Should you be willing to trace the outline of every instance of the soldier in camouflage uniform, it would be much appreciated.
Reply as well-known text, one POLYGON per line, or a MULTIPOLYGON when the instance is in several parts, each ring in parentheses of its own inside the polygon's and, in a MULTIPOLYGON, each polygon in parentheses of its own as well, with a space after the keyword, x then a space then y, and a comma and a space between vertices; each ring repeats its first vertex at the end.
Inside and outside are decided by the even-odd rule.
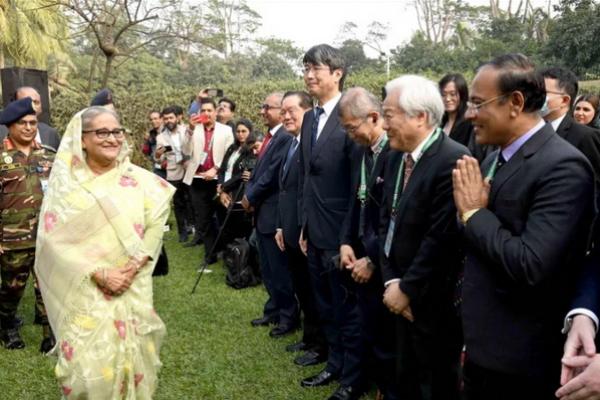
MULTIPOLYGON (((0 279, 0 337, 6 349, 19 349, 25 346, 19 332, 19 327, 15 320, 16 312, 34 263, 36 236, 40 208, 55 154, 52 148, 41 145, 35 139, 37 128, 37 119, 31 98, 27 97, 9 104, 0 116, 0 123, 8 127, 9 135, 0 146, 0 279)), ((43 338, 40 351, 47 352, 54 347, 55 341, 49 326, 41 296, 34 277, 36 304, 36 318, 43 326, 43 338)))

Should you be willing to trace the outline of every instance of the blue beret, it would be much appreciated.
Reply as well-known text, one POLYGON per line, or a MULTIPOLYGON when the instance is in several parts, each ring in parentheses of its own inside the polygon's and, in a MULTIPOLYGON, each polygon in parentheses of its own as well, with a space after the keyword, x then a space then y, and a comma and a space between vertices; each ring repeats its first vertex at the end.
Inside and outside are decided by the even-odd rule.
POLYGON ((101 89, 95 96, 92 100, 90 106, 104 106, 108 104, 113 104, 113 99, 111 91, 108 89, 101 89))
POLYGON ((14 101, 9 103, 0 115, 0 124, 8 126, 18 121, 22 118, 27 115, 36 115, 36 111, 33 107, 33 102, 31 97, 26 97, 19 100, 14 101))

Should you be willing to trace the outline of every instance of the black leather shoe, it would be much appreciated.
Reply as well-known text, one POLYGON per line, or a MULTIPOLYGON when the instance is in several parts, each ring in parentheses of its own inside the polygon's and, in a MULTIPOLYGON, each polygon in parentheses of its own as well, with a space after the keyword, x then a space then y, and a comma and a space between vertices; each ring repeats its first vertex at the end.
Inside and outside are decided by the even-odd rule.
POLYGON ((40 352, 44 354, 48 353, 49 352, 53 349, 56 344, 56 340, 53 334, 52 333, 48 336, 44 337, 41 343, 40 348, 40 352))
POLYGON ((276 322, 274 319, 269 317, 264 316, 260 318, 254 319, 251 321, 251 325, 255 327, 262 326, 267 326, 271 324, 275 324, 276 322))
POLYGON ((340 386, 327 400, 359 400, 362 395, 365 392, 352 386, 340 386))
POLYGON ((286 346, 285 349, 288 352, 296 352, 309 350, 307 344, 301 341, 298 342, 294 343, 293 343, 286 346))
POLYGON ((188 236, 187 232, 183 233, 180 233, 179 236, 179 243, 184 243, 188 241, 188 236))
POLYGON ((327 385, 337 379, 337 375, 336 375, 325 370, 323 370, 316 375, 306 378, 301 381, 300 385, 304 387, 315 387, 327 385))
POLYGON ((279 338, 290 334, 294 332, 298 329, 297 325, 279 325, 275 327, 269 332, 269 336, 273 338, 279 338))
POLYGON ((294 361, 295 364, 303 367, 315 365, 325 362, 327 359, 327 355, 313 350, 310 350, 305 353, 295 358, 294 361))
POLYGON ((19 332, 18 328, 8 328, 10 329, 3 330, 1 335, 1 339, 6 349, 21 349, 25 347, 25 344, 22 339, 19 332))

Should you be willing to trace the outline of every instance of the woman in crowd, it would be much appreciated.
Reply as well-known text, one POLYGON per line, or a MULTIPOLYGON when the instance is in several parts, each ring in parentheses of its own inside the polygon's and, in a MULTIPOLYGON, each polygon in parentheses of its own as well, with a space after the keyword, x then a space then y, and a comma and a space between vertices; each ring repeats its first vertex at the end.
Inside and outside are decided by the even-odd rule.
MULTIPOLYGON (((247 177, 243 175, 245 171, 252 171, 256 162, 256 156, 253 150, 255 143, 255 139, 252 123, 246 119, 240 119, 235 126, 235 140, 225 153, 222 164, 223 168, 219 171, 219 185, 217 190, 221 204, 227 209, 232 202, 237 203, 241 200, 244 194, 244 187, 247 177)), ((234 204, 229 219, 225 228, 223 243, 226 244, 232 240, 239 237, 249 237, 251 230, 251 221, 250 216, 234 204)))
POLYGON ((595 128, 600 128, 600 124, 598 112, 600 105, 600 96, 592 94, 587 94, 579 97, 576 101, 573 110, 573 118, 579 123, 595 128))
POLYGON ((131 163, 128 157, 129 149, 116 113, 103 107, 90 107, 74 116, 63 136, 42 208, 38 236, 35 270, 38 276, 50 323, 56 335, 57 345, 54 350, 58 358, 55 372, 65 398, 114 399, 151 399, 157 385, 157 372, 160 366, 159 349, 166 328, 153 308, 152 272, 162 244, 163 228, 169 213, 169 204, 175 189, 161 178, 131 163))
POLYGON ((494 149, 490 146, 483 146, 476 143, 475 136, 471 122, 465 119, 465 114, 467 110, 468 92, 468 86, 464 77, 460 74, 447 74, 438 83, 445 109, 441 124, 443 131, 451 138, 469 148, 473 156, 481 162, 494 149))

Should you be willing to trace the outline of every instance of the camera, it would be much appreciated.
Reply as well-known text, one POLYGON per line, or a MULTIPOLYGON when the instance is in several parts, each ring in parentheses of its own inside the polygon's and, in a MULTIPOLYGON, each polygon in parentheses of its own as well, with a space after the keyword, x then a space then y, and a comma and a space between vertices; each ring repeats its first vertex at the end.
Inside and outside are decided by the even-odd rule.
POLYGON ((239 165, 241 169, 246 170, 251 172, 255 168, 257 160, 255 159, 257 158, 247 158, 243 160, 242 160, 239 165))

